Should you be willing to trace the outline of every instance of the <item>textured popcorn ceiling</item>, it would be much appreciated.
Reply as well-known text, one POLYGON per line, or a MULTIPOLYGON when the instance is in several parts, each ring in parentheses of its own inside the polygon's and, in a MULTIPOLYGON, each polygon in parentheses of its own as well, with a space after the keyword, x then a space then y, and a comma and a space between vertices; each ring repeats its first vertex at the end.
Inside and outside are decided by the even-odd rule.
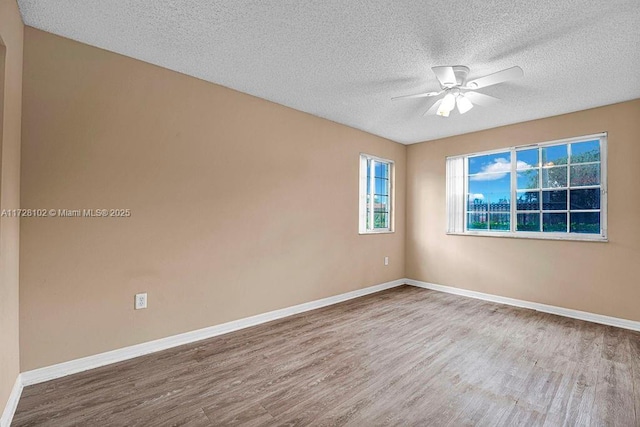
POLYGON ((17 0, 26 25, 155 64, 404 143, 413 143, 640 98, 640 0, 414 0, 395 1, 315 0, 17 0), (470 79, 517 65, 524 69, 525 78, 479 91, 503 99, 499 105, 488 108, 477 106, 462 117, 454 111, 449 118, 421 116, 434 100, 427 98, 391 102, 390 97, 440 89, 430 67, 459 64, 471 67, 470 79))

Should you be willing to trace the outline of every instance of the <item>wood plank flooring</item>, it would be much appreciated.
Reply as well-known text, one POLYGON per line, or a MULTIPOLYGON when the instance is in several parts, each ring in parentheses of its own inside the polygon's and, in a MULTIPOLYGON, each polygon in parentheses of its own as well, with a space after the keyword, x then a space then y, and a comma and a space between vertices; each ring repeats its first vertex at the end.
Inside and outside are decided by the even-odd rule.
POLYGON ((199 342, 25 388, 11 426, 222 426, 231 425, 254 426, 286 425, 291 426, 465 425, 482 426, 640 426, 640 333, 408 286, 401 287, 199 342))

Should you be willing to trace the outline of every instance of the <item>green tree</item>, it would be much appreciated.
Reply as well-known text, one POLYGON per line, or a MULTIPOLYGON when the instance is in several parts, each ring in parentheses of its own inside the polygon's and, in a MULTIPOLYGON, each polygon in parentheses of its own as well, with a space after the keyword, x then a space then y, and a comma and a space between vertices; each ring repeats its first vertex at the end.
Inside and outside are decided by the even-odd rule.
MULTIPOLYGON (((543 186, 547 188, 543 190, 525 192, 518 199, 518 204, 534 203, 539 196, 543 201, 547 199, 547 203, 553 203, 551 193, 544 196, 539 191, 543 193, 551 191, 557 187, 578 187, 600 185, 600 164, 590 162, 600 162, 600 149, 594 149, 571 157, 571 165, 567 166, 568 162, 568 157, 557 159, 554 164, 547 168, 535 168, 519 172, 528 177, 527 188, 538 188, 538 173, 543 173, 543 186), (570 174, 570 182, 567 182, 567 171, 570 174)), ((576 189, 572 190, 571 205, 566 208, 595 209, 600 208, 600 191, 596 189, 576 189)), ((594 223, 594 215, 581 214, 572 214, 570 231, 589 233, 598 233, 600 229, 599 221, 594 223)), ((561 231, 566 229, 565 223, 550 224, 544 228, 548 231, 561 231)), ((546 208, 543 203, 542 209, 546 208)))

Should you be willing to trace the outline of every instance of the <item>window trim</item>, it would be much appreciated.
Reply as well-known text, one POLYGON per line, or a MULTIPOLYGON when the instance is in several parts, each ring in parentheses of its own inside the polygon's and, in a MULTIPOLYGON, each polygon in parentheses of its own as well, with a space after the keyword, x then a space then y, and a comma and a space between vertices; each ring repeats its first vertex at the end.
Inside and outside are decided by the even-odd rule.
MULTIPOLYGON (((447 160, 459 158, 463 159, 463 182, 462 223, 462 231, 454 231, 449 223, 445 234, 454 235, 461 235, 549 240, 559 240, 601 242, 608 242, 608 226, 607 222, 608 208, 607 198, 608 194, 607 157, 608 132, 600 133, 514 146, 454 156, 447 156, 447 160), (601 232, 597 234, 563 232, 517 231, 517 203, 515 203, 517 194, 517 161, 516 152, 520 150, 562 145, 568 145, 568 151, 571 143, 582 142, 598 139, 600 143, 600 218, 601 232), (468 157, 509 152, 511 156, 511 178, 510 193, 511 197, 510 216, 510 231, 499 231, 467 230, 468 214, 468 157)), ((568 195, 572 189, 568 178, 566 190, 568 195)), ((450 204, 448 191, 445 198, 448 207, 450 204)), ((566 212, 571 212, 569 198, 566 212)), ((448 211, 447 223, 453 219, 448 211)), ((571 165, 568 161, 567 165, 569 177, 571 165)), ((597 186, 585 186, 584 188, 599 187, 597 186)), ((544 191, 541 186, 537 191, 544 191)), ((541 206, 540 212, 544 211, 541 206)))
MULTIPOLYGON (((359 156, 359 235, 376 234, 386 234, 395 232, 395 161, 361 152, 359 156), (366 228, 367 220, 366 216, 367 206, 367 160, 371 160, 389 165, 389 218, 389 226, 385 228, 369 229, 366 228)), ((372 184, 371 188, 375 188, 372 184)))

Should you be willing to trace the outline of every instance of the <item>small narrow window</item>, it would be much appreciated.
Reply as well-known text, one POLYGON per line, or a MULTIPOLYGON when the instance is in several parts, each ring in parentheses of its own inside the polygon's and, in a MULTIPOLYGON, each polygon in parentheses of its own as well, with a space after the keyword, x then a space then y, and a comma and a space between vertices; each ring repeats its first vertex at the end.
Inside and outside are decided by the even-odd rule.
POLYGON ((361 154, 360 159, 360 212, 359 229, 360 233, 368 233, 393 232, 393 214, 392 210, 393 200, 393 161, 384 159, 369 155, 361 154))

